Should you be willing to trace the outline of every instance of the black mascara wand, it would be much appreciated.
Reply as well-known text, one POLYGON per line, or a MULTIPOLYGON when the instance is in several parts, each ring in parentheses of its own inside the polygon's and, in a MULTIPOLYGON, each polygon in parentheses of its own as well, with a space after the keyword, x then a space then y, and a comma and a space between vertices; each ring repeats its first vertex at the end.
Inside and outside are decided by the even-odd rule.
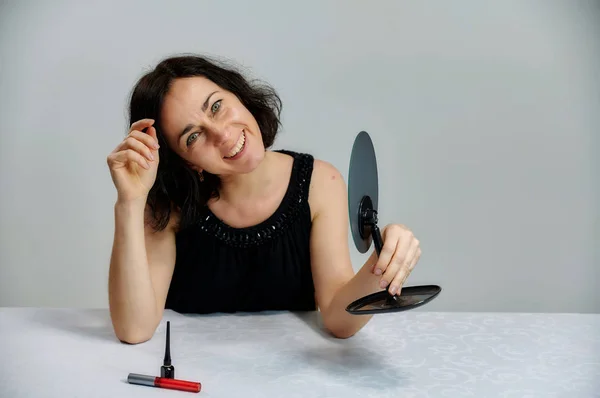
POLYGON ((165 356, 164 357, 163 364, 161 367, 161 377, 166 378, 174 379, 175 373, 175 368, 171 365, 170 346, 170 321, 167 321, 166 336, 165 356))

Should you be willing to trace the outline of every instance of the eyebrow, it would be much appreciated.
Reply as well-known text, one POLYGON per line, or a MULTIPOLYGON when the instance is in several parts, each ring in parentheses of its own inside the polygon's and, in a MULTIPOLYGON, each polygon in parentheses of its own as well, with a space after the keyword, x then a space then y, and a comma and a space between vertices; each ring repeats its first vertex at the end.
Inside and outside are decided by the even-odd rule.
MULTIPOLYGON (((193 124, 189 124, 185 126, 185 127, 180 133, 178 139, 179 140, 192 129, 195 127, 193 124)), ((208 95, 205 101, 202 106, 202 112, 205 112, 208 106, 208 104, 212 95, 216 93, 218 91, 214 91, 208 95)))

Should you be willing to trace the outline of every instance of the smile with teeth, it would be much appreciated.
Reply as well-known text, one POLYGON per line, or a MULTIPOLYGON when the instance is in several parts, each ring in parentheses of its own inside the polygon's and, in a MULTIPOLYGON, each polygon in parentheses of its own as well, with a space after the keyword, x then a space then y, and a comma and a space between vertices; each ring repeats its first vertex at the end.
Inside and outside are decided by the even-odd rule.
POLYGON ((235 156, 244 148, 245 142, 245 133, 243 130, 240 136, 236 145, 225 158, 231 158, 235 156))

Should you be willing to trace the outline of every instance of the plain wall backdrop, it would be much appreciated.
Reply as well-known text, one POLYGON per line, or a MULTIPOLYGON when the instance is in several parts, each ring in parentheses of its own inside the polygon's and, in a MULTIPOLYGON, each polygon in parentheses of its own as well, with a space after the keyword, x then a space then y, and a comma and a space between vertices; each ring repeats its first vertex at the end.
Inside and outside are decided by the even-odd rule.
MULTIPOLYGON (((379 165, 381 224, 404 223, 414 230, 422 245, 423 257, 405 285, 440 284, 443 293, 422 311, 511 311, 600 312, 599 150, 600 114, 600 12, 599 2, 569 1, 436 2, 380 1, 228 1, 155 1, 51 2, 14 0, 0 3, 0 306, 107 307, 107 279, 113 234, 113 206, 116 195, 105 159, 127 132, 126 103, 135 80, 162 58, 179 53, 199 53, 228 59, 276 88, 284 101, 283 130, 274 147, 309 152, 336 165, 347 179, 351 146, 358 131, 367 130, 373 138, 379 165)), ((349 236, 355 270, 368 258, 356 251, 349 236)))

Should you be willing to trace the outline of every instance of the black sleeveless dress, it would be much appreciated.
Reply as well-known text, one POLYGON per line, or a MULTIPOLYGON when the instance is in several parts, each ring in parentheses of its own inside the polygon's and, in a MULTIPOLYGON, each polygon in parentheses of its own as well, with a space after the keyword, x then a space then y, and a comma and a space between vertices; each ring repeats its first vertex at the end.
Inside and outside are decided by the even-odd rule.
POLYGON ((195 225, 179 232, 176 237, 176 263, 166 302, 165 308, 182 313, 195 313, 199 314, 290 310, 295 311, 307 311, 316 310, 315 293, 311 270, 310 249, 311 216, 308 197, 314 159, 311 155, 284 150, 278 150, 294 158, 290 180, 285 196, 276 211, 265 221, 257 225, 245 228, 233 228, 216 217, 207 206, 203 216, 195 225))

